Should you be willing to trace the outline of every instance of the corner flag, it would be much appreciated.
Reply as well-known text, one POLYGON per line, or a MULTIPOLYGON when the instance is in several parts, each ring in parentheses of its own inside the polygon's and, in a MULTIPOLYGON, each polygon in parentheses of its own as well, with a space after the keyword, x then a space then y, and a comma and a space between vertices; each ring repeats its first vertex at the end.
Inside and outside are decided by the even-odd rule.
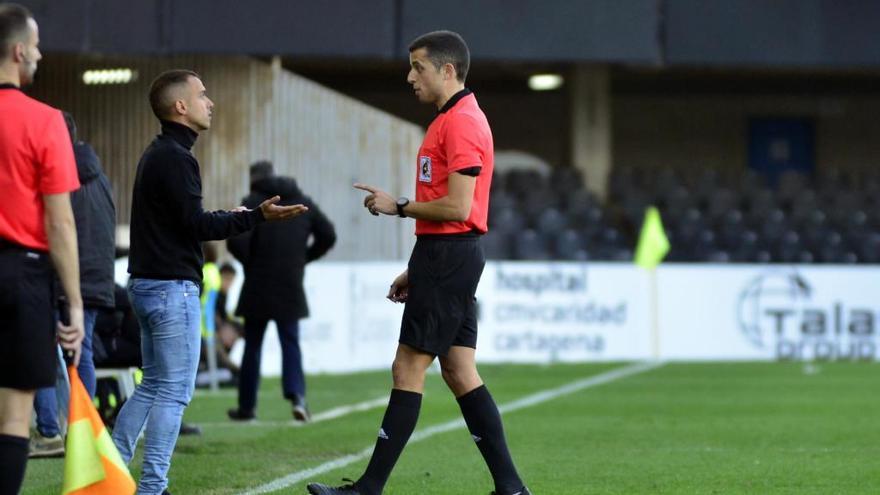
POLYGON ((651 205, 646 211, 634 259, 635 263, 643 268, 650 269, 654 268, 659 264, 669 251, 670 245, 665 233, 660 215, 658 209, 651 205))
POLYGON ((136 485, 90 399, 75 367, 68 367, 71 387, 68 426, 62 495, 133 495, 136 489, 136 485))

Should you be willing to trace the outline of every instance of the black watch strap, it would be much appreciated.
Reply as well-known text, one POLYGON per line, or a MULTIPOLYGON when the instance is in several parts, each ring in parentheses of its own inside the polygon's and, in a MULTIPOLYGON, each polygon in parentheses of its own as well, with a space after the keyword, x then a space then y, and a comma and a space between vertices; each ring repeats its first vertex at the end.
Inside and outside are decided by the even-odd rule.
POLYGON ((405 215, 404 208, 409 204, 409 200, 406 198, 399 198, 396 204, 397 212, 399 217, 404 218, 406 218, 406 213, 405 215))

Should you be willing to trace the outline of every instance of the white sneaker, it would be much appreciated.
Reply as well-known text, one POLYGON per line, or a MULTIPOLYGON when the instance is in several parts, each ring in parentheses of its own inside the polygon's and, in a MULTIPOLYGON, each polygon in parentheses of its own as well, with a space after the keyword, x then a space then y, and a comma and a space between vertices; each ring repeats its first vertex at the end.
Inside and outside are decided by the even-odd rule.
POLYGON ((65 444, 64 439, 60 434, 50 437, 44 437, 39 432, 35 432, 29 443, 29 458, 63 457, 65 453, 65 444))

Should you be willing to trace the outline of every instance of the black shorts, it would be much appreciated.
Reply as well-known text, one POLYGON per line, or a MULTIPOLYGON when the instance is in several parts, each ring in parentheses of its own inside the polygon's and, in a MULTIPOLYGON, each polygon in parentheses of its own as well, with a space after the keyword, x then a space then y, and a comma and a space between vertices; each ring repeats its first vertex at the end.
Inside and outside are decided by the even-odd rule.
POLYGON ((484 253, 477 235, 457 235, 452 236, 420 236, 413 250, 408 267, 409 290, 403 316, 399 342, 433 355, 446 356, 451 346, 477 347, 477 320, 475 294, 485 263, 484 253))
POLYGON ((0 387, 24 390, 32 390, 55 385, 57 356, 52 282, 53 274, 48 254, 16 246, 12 247, 4 241, 0 241, 0 387))

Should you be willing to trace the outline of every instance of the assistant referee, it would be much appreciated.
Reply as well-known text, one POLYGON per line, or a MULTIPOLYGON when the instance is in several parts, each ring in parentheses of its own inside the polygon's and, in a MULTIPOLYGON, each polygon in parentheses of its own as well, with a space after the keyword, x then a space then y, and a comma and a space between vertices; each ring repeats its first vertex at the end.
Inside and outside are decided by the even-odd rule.
POLYGON ((38 25, 29 11, 18 4, 0 4, 0 192, 0 366, 0 494, 18 494, 25 473, 28 456, 28 441, 34 391, 54 384, 56 371, 56 338, 73 357, 74 365, 78 363, 84 332, 76 231, 69 193, 79 187, 72 145, 61 112, 26 96, 19 88, 32 82, 40 58, 38 25), (69 325, 56 324, 52 286, 54 265, 69 304, 69 325))
POLYGON ((415 218, 417 241, 406 270, 395 279, 388 294, 389 300, 405 303, 398 347, 392 370, 394 384, 373 454, 365 473, 354 483, 333 488, 319 483, 308 484, 308 492, 319 495, 376 495, 381 493, 394 466, 415 427, 421 404, 425 373, 435 357, 439 357, 443 378, 458 401, 465 421, 493 477, 496 495, 526 495, 530 493, 520 478, 509 453, 498 409, 477 371, 475 361, 477 334, 475 293, 485 262, 479 236, 487 232, 487 213, 493 166, 493 140, 490 127, 474 95, 464 86, 469 64, 469 51, 463 39, 454 32, 438 31, 418 37, 409 47, 411 68, 407 78, 419 100, 436 106, 438 113, 429 127, 418 154, 415 200, 393 197, 375 187, 358 183, 354 187, 369 192, 363 203, 370 213, 415 218))

